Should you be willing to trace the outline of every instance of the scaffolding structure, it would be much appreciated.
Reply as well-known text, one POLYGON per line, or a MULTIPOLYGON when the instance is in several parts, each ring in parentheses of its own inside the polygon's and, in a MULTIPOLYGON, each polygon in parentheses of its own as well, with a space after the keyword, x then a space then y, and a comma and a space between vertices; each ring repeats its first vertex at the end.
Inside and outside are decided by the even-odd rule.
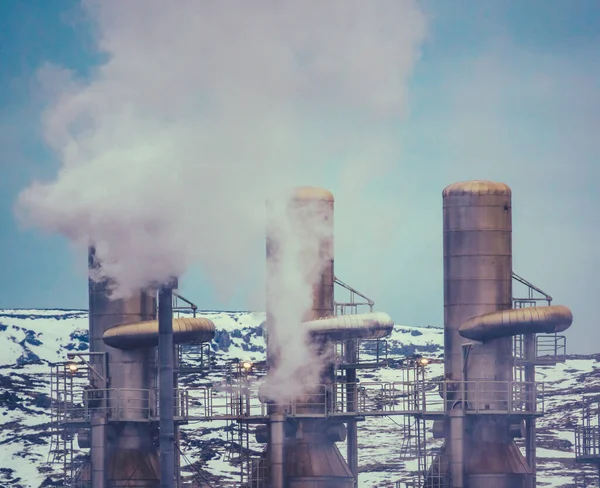
MULTIPOLYGON (((423 410, 406 414, 410 417, 404 420, 402 426, 405 443, 414 444, 409 448, 403 448, 402 453, 405 458, 411 458, 416 452, 418 471, 414 479, 407 481, 397 481, 397 487, 406 487, 441 488, 450 486, 449 473, 440 466, 441 459, 438 455, 441 443, 434 440, 441 437, 441 433, 435 432, 431 422, 443 418, 452 407, 454 395, 457 391, 467 391, 471 394, 479 395, 474 403, 478 405, 480 401, 495 405, 494 409, 472 409, 468 401, 463 404, 464 414, 500 414, 507 415, 525 423, 525 438, 518 442, 533 472, 530 482, 532 487, 536 486, 535 474, 536 466, 535 438, 536 432, 536 419, 544 414, 544 384, 535 380, 535 366, 550 366, 566 360, 566 337, 558 334, 527 334, 513 337, 513 381, 506 385, 501 382, 479 382, 475 385, 464 385, 460 382, 452 382, 452 386, 444 381, 426 381, 424 377, 416 380, 416 384, 422 384, 423 391, 431 392, 432 385, 438 384, 439 392, 437 408, 436 400, 426 394, 421 403, 423 410)), ((513 294, 513 308, 535 307, 539 304, 551 305, 552 297, 536 286, 513 272, 512 277, 518 291, 513 294)))
MULTIPOLYGON (((74 421, 71 428, 66 427, 64 420, 70 413, 81 409, 83 405, 83 397, 77 398, 75 392, 83 392, 88 382, 88 369, 87 365, 80 366, 70 362, 62 362, 51 364, 50 387, 51 408, 50 429, 50 446, 48 458, 48 462, 60 466, 65 486, 75 486, 75 476, 78 470, 83 465, 84 458, 76 447, 76 434, 79 426, 74 421)), ((81 426, 85 427, 87 422, 80 422, 81 426)))
MULTIPOLYGON (((566 360, 566 336, 556 334, 529 334, 513 336, 513 378, 527 382, 536 382, 535 371, 536 366, 553 366, 566 360)), ((553 299, 550 295, 517 274, 512 272, 513 283, 526 291, 523 295, 513 295, 513 308, 520 308, 535 307, 539 304, 550 306, 553 299)), ((525 457, 532 473, 529 486, 535 487, 537 482, 536 447, 536 417, 532 415, 524 418, 525 426, 525 437, 522 439, 516 438, 517 445, 524 451, 525 457)))
POLYGON ((582 414, 582 421, 580 426, 575 429, 575 456, 576 462, 595 465, 598 470, 598 477, 597 484, 593 485, 591 484, 582 486, 600 486, 600 398, 587 399, 584 403, 582 414))
MULTIPOLYGON (((311 399, 291 398, 282 404, 285 415, 292 419, 314 418, 337 419, 351 427, 367 417, 398 416, 403 438, 399 454, 405 459, 416 459, 417 471, 412 479, 399 481, 397 486, 439 488, 447 485, 447 473, 434 463, 440 444, 431 433, 431 422, 443 419, 455 402, 457 391, 467 391, 472 401, 462 402, 465 415, 505 415, 524 420, 529 426, 528 434, 535 433, 535 418, 544 414, 544 386, 530 373, 536 364, 552 364, 564 359, 564 336, 540 335, 532 339, 518 336, 514 342, 515 372, 514 381, 480 381, 448 382, 441 379, 429 379, 426 374, 429 364, 437 360, 416 355, 392 364, 388 357, 388 343, 384 340, 347 340, 334 343, 334 383, 317 385, 311 399), (397 367, 396 381, 359 381, 357 371, 391 366, 397 367)), ((268 420, 267 404, 262 402, 259 390, 260 381, 266 370, 264 363, 236 361, 223 367, 216 367, 214 354, 208 344, 186 345, 177 349, 176 373, 179 383, 186 383, 185 374, 206 375, 209 370, 222 370, 224 381, 185 388, 176 383, 175 396, 176 445, 180 453, 179 427, 192 422, 225 421, 231 463, 239 467, 239 481, 234 485, 250 488, 265 486, 267 471, 260 459, 262 445, 252 438, 268 420)), ((90 379, 94 375, 84 363, 74 369, 72 361, 54 364, 52 371, 52 439, 51 458, 63 466, 65 486, 76 486, 76 476, 82 455, 75 449, 74 440, 78 430, 89 428, 90 419, 99 413, 109 421, 159 422, 158 394, 157 390, 124 391, 99 386, 90 379), (132 408, 129 400, 136 399, 132 408)), ((373 301, 336 279, 337 284, 351 293, 350 302, 336 304, 337 313, 358 313, 358 306, 373 307, 373 301), (362 297, 365 302, 357 302, 356 296, 362 297)), ((176 294, 173 309, 176 314, 196 314, 198 306, 176 294)), ((526 298, 514 298, 515 306, 534 306, 540 300, 532 294, 539 289, 525 282, 531 291, 526 298)), ((348 458, 356 455, 351 444, 349 435, 348 458)), ((534 457, 530 443, 526 441, 525 449, 534 457)), ((549 304, 552 298, 541 292, 549 304)))

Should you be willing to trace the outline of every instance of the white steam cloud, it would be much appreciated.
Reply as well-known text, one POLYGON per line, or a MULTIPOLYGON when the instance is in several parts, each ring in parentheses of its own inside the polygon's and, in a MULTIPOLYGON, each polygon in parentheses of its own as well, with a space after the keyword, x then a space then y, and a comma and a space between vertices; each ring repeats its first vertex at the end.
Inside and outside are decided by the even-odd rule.
POLYGON ((269 254, 267 274, 268 284, 268 342, 270 357, 275 366, 270 372, 267 385, 269 397, 280 400, 295 397, 308 391, 312 385, 321 383, 321 374, 326 357, 311 344, 308 332, 301 324, 302 319, 315 319, 314 315, 307 318, 307 312, 311 312, 315 292, 319 295, 322 276, 331 272, 330 264, 333 257, 333 220, 329 203, 314 200, 300 202, 294 201, 270 202, 268 220, 269 254), (313 285, 319 286, 314 290, 313 285))
MULTIPOLYGON (((296 185, 326 185, 338 196, 348 190, 357 202, 362 187, 376 166, 380 175, 397 156, 397 146, 391 126, 405 115, 407 84, 425 34, 425 19, 415 0, 256 0, 250 1, 200 0, 99 0, 82 2, 97 34, 97 47, 106 60, 85 79, 51 64, 39 71, 44 93, 51 95, 43 120, 45 140, 62 164, 55 181, 34 183, 19 196, 18 211, 26 222, 65 236, 80 246, 95 245, 103 276, 116 280, 115 296, 125 296, 133 290, 183 273, 196 262, 220 292, 230 289, 253 259, 247 243, 264 240, 265 199, 283 196, 296 185)), ((303 311, 293 304, 305 304, 311 290, 306 280, 296 280, 292 266, 278 308, 284 316, 276 323, 299 324, 303 311)), ((287 340, 289 354, 303 361, 306 349, 294 356, 297 344, 287 340)), ((319 269, 318 254, 314 263, 303 262, 309 269, 319 269)), ((281 234, 296 239, 294 232, 281 234)))

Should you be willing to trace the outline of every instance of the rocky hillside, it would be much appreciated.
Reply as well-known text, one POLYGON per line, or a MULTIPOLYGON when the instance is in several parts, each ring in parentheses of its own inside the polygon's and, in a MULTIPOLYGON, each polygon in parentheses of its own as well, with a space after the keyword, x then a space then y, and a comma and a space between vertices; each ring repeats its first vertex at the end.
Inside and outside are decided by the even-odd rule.
MULTIPOLYGON (((61 465, 50 462, 50 400, 49 363, 65 360, 69 351, 84 351, 88 348, 87 312, 58 310, 0 310, 0 487, 34 488, 59 485, 61 465)), ((538 421, 539 486, 570 487, 587 476, 587 486, 598 486, 594 469, 574 463, 574 427, 580 422, 582 397, 600 395, 600 355, 594 356, 568 356, 566 362, 553 367, 537 368, 538 380, 545 383, 545 416, 538 421)), ((403 436, 406 419, 402 417, 377 417, 359 423, 360 461, 360 486, 369 487, 393 486, 394 481, 412 479, 416 465, 410 439, 403 436)), ((194 486, 222 486, 226 480, 236 481, 239 470, 235 460, 239 450, 236 434, 226 422, 196 422, 182 428, 183 475, 194 486)), ((264 313, 203 312, 217 324, 218 334, 210 346, 215 354, 217 367, 235 360, 260 360, 264 358, 264 346, 260 325, 264 319, 264 313)), ((438 360, 442 356, 443 333, 441 329, 397 326, 388 342, 388 357, 395 362, 415 353, 438 360)), ((224 378, 218 369, 207 375, 199 374, 185 376, 184 386, 194 388, 208 383, 219 384, 224 378)), ((362 381, 398 381, 399 369, 387 368, 379 370, 362 372, 362 381)), ((185 360, 189 365, 198 361, 198 348, 190 347, 185 350, 185 360)), ((442 374, 442 364, 429 364, 427 375, 432 379, 442 374)), ((262 446, 254 443, 251 435, 247 449, 257 454, 262 446)))

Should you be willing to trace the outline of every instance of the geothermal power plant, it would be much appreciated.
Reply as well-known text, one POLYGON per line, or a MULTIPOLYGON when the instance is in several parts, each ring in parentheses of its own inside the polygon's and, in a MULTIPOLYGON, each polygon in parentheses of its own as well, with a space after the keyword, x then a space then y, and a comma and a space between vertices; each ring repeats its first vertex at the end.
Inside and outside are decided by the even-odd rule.
MULTIPOLYGON (((571 326, 574 317, 567 306, 553 305, 551 297, 512 271, 512 192, 506 184, 484 181, 454 183, 443 190, 444 378, 427 379, 428 357, 407 357, 393 372, 395 379, 385 382, 361 381, 362 372, 390 366, 381 346, 394 329, 394 320, 384 312, 372 310, 374 303, 338 279, 334 271, 334 196, 324 188, 298 188, 285 209, 287 221, 298 237, 297 254, 319 253, 320 269, 308 265, 296 278, 312 288, 312 301, 303 308, 299 335, 287 337, 282 304, 287 284, 276 279, 290 243, 269 218, 266 231, 267 301, 263 335, 266 345, 265 362, 214 366, 207 345, 215 338, 215 323, 197 314, 197 306, 179 294, 177 278, 144 289, 126 299, 110 299, 111 281, 89 281, 89 351, 75 351, 52 368, 52 428, 64 458, 64 486, 83 488, 180 488, 184 486, 235 486, 247 488, 360 488, 360 421, 386 416, 408 419, 417 432, 414 454, 418 461, 417 473, 397 473, 397 488, 536 488, 536 422, 543 414, 543 384, 536 381, 536 365, 550 366, 565 359, 565 337, 559 334, 571 326), (185 481, 180 474, 180 428, 190 423, 228 421, 243 435, 251 436, 263 448, 260 457, 239 452, 240 481, 229 485, 185 481), (285 341, 294 341, 305 336, 317 368, 300 364, 301 388, 291 389, 280 376, 286 353, 285 341), (188 388, 180 380, 186 375, 221 367, 227 384, 188 388), (360 314, 355 303, 338 304, 333 292, 340 287, 364 297, 369 310, 360 314), (180 347, 192 343, 200 353, 199 366, 187 369, 180 365, 180 347), (515 281, 529 291, 523 298, 512 293, 515 281), (78 458, 73 453, 81 448, 88 454, 78 458), (372 354, 362 354, 367 343, 372 354), (188 312, 181 317, 179 303, 188 312)), ((577 433, 577 461, 600 463, 598 431, 582 426, 577 433)), ((89 251, 90 273, 98 266, 93 247, 89 251)), ((407 434, 402 429, 398 422, 398 439, 407 434)))

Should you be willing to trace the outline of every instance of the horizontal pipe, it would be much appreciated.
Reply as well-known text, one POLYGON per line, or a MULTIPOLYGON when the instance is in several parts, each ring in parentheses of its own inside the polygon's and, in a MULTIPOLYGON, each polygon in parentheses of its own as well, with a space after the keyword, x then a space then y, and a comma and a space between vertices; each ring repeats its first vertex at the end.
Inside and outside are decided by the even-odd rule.
POLYGON ((465 338, 484 342, 488 340, 524 334, 551 333, 563 332, 571 326, 573 319, 572 311, 567 307, 560 305, 531 307, 498 311, 473 317, 462 324, 459 329, 459 334, 465 338))
MULTIPOLYGON (((106 330, 103 335, 103 342, 109 346, 120 349, 133 349, 143 347, 153 347, 158 345, 159 324, 157 320, 118 325, 106 330)), ((215 325, 211 320, 204 318, 179 318, 173 320, 173 340, 174 344, 189 343, 209 342, 214 338, 215 332, 215 325)))
POLYGON ((390 335, 395 324, 388 314, 381 312, 373 312, 371 313, 343 315, 326 317, 319 319, 303 322, 303 326, 307 328, 310 334, 314 336, 324 337, 330 340, 374 339, 379 339, 390 335))

